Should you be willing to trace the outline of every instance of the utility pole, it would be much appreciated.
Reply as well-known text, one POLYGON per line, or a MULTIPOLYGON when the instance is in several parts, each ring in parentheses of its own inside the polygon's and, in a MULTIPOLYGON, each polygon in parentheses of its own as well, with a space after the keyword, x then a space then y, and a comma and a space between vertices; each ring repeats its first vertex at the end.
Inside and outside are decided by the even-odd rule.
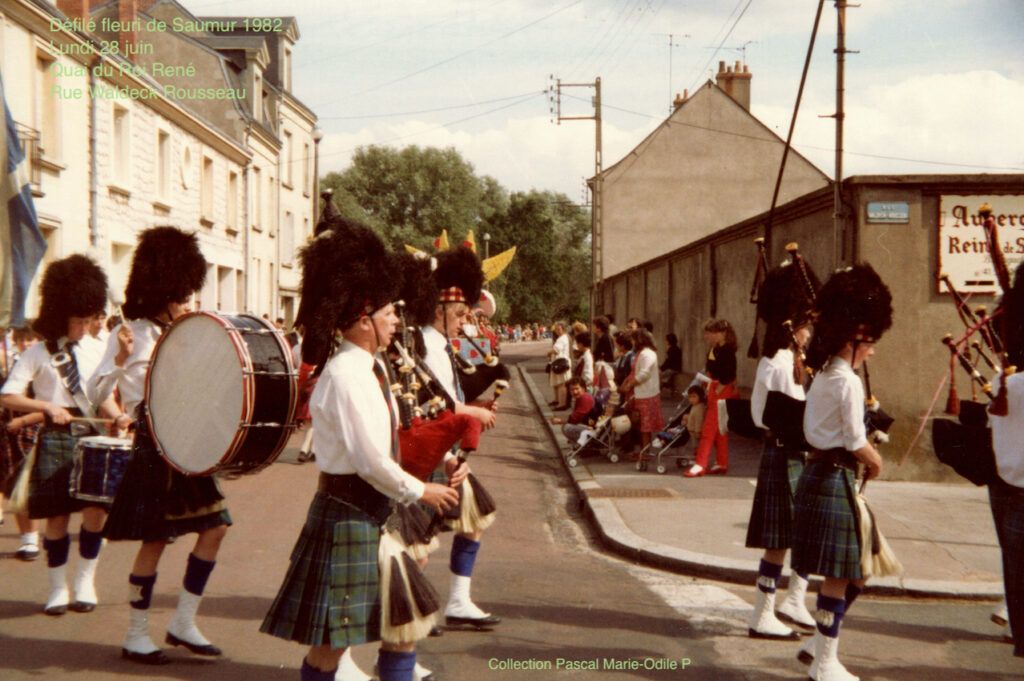
POLYGON ((842 167, 843 156, 845 111, 844 107, 845 81, 845 53, 857 53, 846 49, 845 34, 845 12, 847 7, 859 7, 859 5, 850 4, 845 0, 834 0, 837 12, 836 82, 835 145, 834 210, 834 254, 833 269, 837 268, 843 263, 845 254, 845 234, 846 212, 843 204, 842 187, 843 172, 842 167))
POLYGON ((549 95, 552 100, 552 120, 560 125, 562 120, 595 120, 595 176, 591 187, 592 199, 592 237, 591 241, 592 261, 592 276, 590 300, 590 327, 592 331, 599 291, 603 278, 602 194, 602 129, 601 106, 601 80, 598 76, 593 83, 562 83, 561 79, 552 78, 556 84, 549 86, 549 95), (563 116, 561 108, 562 89, 574 87, 594 88, 595 93, 593 98, 594 116, 563 116))

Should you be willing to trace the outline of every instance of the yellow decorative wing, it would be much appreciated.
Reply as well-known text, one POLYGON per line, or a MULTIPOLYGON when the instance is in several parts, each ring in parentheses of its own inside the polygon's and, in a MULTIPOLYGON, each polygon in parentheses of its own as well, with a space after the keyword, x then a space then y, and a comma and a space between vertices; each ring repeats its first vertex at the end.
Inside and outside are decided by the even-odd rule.
POLYGON ((405 248, 407 252, 417 257, 424 258, 429 257, 428 253, 411 245, 406 244, 405 248))
POLYGON ((484 273, 485 282, 489 282, 495 279, 506 269, 513 259, 516 253, 516 247, 512 247, 502 252, 483 261, 482 266, 484 273))
POLYGON ((450 246, 447 231, 448 230, 444 229, 439 237, 435 239, 433 243, 435 250, 439 252, 448 250, 450 246))
POLYGON ((470 230, 467 235, 462 244, 468 247, 473 253, 477 253, 477 248, 474 234, 472 230, 470 230))

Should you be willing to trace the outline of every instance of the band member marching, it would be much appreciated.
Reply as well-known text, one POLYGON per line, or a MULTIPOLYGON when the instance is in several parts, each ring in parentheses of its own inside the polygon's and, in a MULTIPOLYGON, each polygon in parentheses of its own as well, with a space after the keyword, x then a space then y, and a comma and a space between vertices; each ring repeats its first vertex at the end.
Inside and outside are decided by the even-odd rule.
POLYGON ((393 306, 399 275, 381 240, 367 228, 335 218, 303 252, 303 361, 322 370, 310 401, 317 466, 321 471, 318 490, 312 501, 304 527, 293 550, 289 570, 261 627, 262 632, 311 646, 300 671, 303 681, 332 680, 345 649, 364 642, 382 641, 377 664, 381 681, 410 681, 415 663, 415 641, 426 635, 437 607, 436 597, 408 554, 395 555, 393 532, 386 528, 394 504, 421 502, 442 511, 456 504, 459 494, 448 486, 422 482, 402 470, 397 461, 397 413, 384 366, 374 353, 390 344, 398 322, 393 306))
POLYGON ((798 573, 822 575, 825 580, 817 600, 817 627, 813 641, 814 660, 808 675, 815 681, 855 681, 858 677, 851 675, 838 660, 837 653, 841 621, 866 581, 862 571, 855 484, 859 465, 864 464, 866 480, 880 475, 882 459, 866 435, 864 387, 855 371, 874 351, 875 344, 892 323, 891 293, 870 265, 858 265, 832 274, 817 296, 814 336, 808 352, 808 365, 818 371, 808 392, 803 425, 805 438, 813 449, 798 485, 795 506, 791 568, 798 573))
POLYGON ((148 229, 140 235, 126 288, 123 309, 125 320, 109 337, 103 358, 90 383, 92 392, 99 397, 110 395, 117 387, 127 414, 118 419, 118 426, 127 427, 134 422, 135 432, 132 457, 116 497, 103 534, 110 540, 141 541, 128 581, 131 589, 129 626, 122 645, 122 657, 141 664, 160 665, 171 661, 149 638, 148 615, 161 557, 168 541, 183 534, 197 533, 196 542, 189 556, 176 612, 168 624, 165 641, 202 656, 220 656, 222 651, 205 638, 194 621, 206 585, 214 568, 220 545, 232 521, 214 477, 188 477, 172 469, 159 454, 148 426, 144 396, 146 376, 158 338, 171 323, 189 311, 189 301, 205 281, 206 264, 195 235, 167 226, 148 229))
MULTIPOLYGON (((473 324, 472 305, 480 298, 484 277, 479 260, 469 248, 462 246, 438 254, 434 278, 440 293, 432 323, 421 328, 425 355, 423 360, 454 402, 456 413, 470 414, 479 420, 485 429, 493 427, 497 416, 489 405, 466 404, 460 383, 459 369, 450 341, 457 337, 463 324, 473 324)), ((449 524, 456 530, 451 549, 449 567, 452 575, 449 599, 445 609, 446 624, 453 626, 491 627, 501 622, 500 618, 479 608, 471 599, 470 593, 472 576, 483 532, 495 519, 493 500, 475 477, 471 473, 460 486, 461 493, 459 517, 449 524)))
MULTIPOLYGON (((100 360, 99 354, 92 351, 93 346, 79 344, 92 318, 105 308, 107 297, 107 279, 102 270, 90 259, 80 254, 51 263, 43 276, 41 287, 42 303, 34 328, 44 340, 27 349, 13 369, 2 390, 2 405, 11 411, 45 413, 46 422, 39 434, 34 458, 29 479, 28 514, 33 519, 47 519, 43 542, 49 568, 50 594, 43 611, 49 615, 62 615, 69 609, 79 612, 91 612, 98 602, 94 581, 103 536, 101 532, 107 515, 107 506, 73 498, 69 492, 76 440, 75 433, 81 424, 72 422, 75 417, 93 418, 92 403, 86 395, 85 386, 100 360), (71 603, 66 576, 70 539, 68 533, 70 514, 80 510, 83 516, 79 537, 79 558, 73 585, 75 600, 71 603), (27 397, 30 387, 35 397, 27 397)), ((101 412, 112 417, 120 413, 112 399, 101 404, 101 412)))
MULTIPOLYGON (((1024 438, 1024 374, 1019 371, 1005 378, 1005 383, 1000 389, 1006 400, 1006 412, 1004 416, 990 406, 989 415, 996 468, 996 474, 989 486, 990 505, 1001 549, 1005 592, 1005 613, 1013 639, 1015 656, 1024 658, 1024 571, 1020 570, 1024 562, 1024 457, 1020 444, 1024 438)), ((1005 317, 1001 324, 1009 366, 1024 367, 1024 268, 1018 266, 1011 289, 1004 294, 1002 306, 1005 317)))
MULTIPOLYGON (((757 297, 757 316, 765 322, 765 336, 751 396, 751 415, 755 424, 766 431, 746 540, 746 547, 765 549, 759 568, 757 600, 750 622, 749 635, 756 638, 791 639, 797 635, 775 615, 776 587, 782 571, 786 553, 792 544, 793 501, 806 456, 801 443, 787 441, 786 432, 774 432, 764 421, 766 404, 772 391, 799 401, 805 400, 803 354, 811 334, 811 321, 815 293, 821 285, 805 263, 795 255, 793 260, 768 273, 757 297)), ((805 604, 808 576, 792 571, 787 596, 778 609, 779 616, 797 625, 811 629, 815 623, 805 604)), ((794 409, 790 427, 779 431, 802 431, 802 411, 794 409)))

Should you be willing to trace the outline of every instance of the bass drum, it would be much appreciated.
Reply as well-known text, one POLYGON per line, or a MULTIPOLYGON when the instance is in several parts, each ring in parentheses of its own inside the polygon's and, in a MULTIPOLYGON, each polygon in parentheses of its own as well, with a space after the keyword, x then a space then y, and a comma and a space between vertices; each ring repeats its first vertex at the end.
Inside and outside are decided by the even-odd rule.
POLYGON ((254 473, 271 464, 283 450, 293 430, 297 396, 297 374, 285 339, 269 322, 250 315, 229 315, 203 311, 190 313, 178 319, 158 340, 147 377, 145 394, 150 431, 160 453, 173 468, 187 475, 207 475, 218 472, 254 473))

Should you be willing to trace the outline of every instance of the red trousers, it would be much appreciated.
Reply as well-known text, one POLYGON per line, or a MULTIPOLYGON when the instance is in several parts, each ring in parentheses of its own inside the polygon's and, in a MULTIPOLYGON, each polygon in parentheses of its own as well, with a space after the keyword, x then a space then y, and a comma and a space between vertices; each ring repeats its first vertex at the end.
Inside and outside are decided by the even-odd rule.
POLYGON ((705 469, 709 468, 709 463, 712 445, 716 446, 716 464, 721 467, 729 468, 728 451, 728 436, 719 433, 718 412, 718 402, 738 395, 734 382, 721 387, 717 380, 712 382, 708 385, 707 394, 707 409, 695 457, 695 463, 705 469))

